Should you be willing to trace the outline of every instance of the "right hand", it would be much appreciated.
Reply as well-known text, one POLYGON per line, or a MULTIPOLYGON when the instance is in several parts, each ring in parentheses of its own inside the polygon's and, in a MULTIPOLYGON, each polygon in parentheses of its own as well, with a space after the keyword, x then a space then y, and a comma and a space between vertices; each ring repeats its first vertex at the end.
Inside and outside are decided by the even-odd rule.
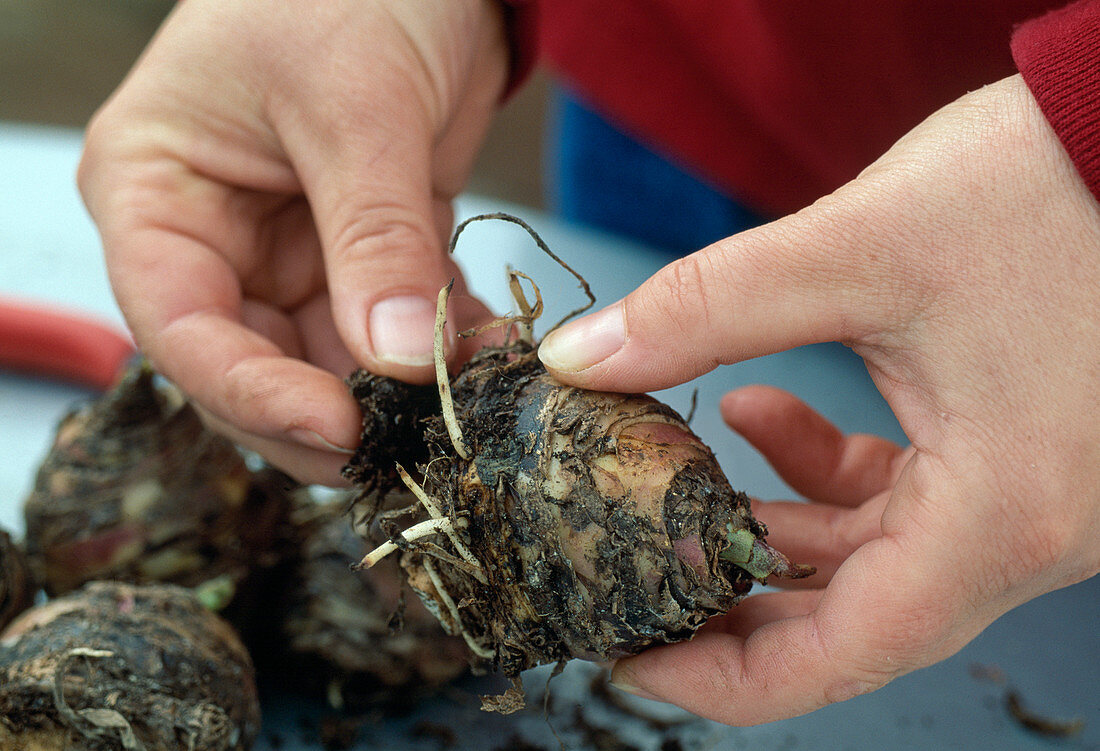
POLYGON ((452 352, 462 357, 452 332, 489 316, 483 305, 467 296, 459 271, 444 251, 453 220, 450 200, 461 190, 507 80, 509 58, 497 0, 454 0, 428 4, 358 0, 319 3, 266 0, 186 0, 178 6, 126 80, 91 122, 78 178, 84 199, 101 234, 112 287, 139 347, 157 369, 187 392, 211 425, 304 482, 340 483, 339 469, 359 439, 360 415, 342 380, 355 366, 417 383, 432 380, 431 347, 436 293, 449 279, 457 278, 448 330, 452 352))

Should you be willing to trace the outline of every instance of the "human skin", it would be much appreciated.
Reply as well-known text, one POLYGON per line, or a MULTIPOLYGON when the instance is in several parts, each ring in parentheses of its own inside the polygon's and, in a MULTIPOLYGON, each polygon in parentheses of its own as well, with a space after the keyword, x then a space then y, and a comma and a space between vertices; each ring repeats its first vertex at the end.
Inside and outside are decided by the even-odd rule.
POLYGON ((849 184, 794 215, 716 243, 666 267, 625 299, 549 334, 539 351, 545 364, 564 382, 595 389, 642 391, 679 384, 716 367, 811 342, 840 340, 861 356, 912 444, 905 448, 866 434, 845 436, 791 394, 760 386, 732 392, 721 401, 722 414, 809 503, 758 502, 753 511, 773 530, 769 541, 798 561, 817 565, 820 574, 784 592, 756 595, 705 627, 691 642, 653 649, 615 664, 611 681, 629 691, 673 702, 701 715, 732 724, 753 724, 795 715, 881 687, 892 678, 945 659, 1012 607, 1046 592, 1078 582, 1100 570, 1100 209, 1018 75, 973 92, 931 116, 849 184))
POLYGON ((452 357, 460 360, 478 346, 475 341, 456 342, 453 332, 488 318, 488 310, 468 295, 458 269, 443 251, 453 224, 451 200, 462 188, 503 91, 509 55, 496 0, 461 0, 424 4, 353 0, 320 3, 267 0, 189 0, 179 4, 123 84, 90 122, 78 177, 81 193, 102 237, 112 290, 143 354, 192 398, 209 424, 303 481, 341 485, 340 468, 358 441, 360 414, 341 379, 358 365, 404 380, 426 382, 432 378, 431 350, 436 294, 451 278, 457 278, 449 334, 452 357))
MULTIPOLYGON (((726 723, 751 724, 791 716, 876 688, 895 676, 947 657, 1014 605, 1097 573, 1100 561, 1100 211, 1018 76, 977 91, 931 117, 848 185, 799 213, 715 244, 663 270, 624 301, 561 329, 543 342, 542 357, 562 381, 629 392, 673 385, 718 366, 809 342, 841 340, 860 353, 913 444, 905 449, 873 437, 843 436, 790 395, 763 387, 735 392, 720 405, 727 422, 751 441, 810 504, 758 503, 776 546, 822 571, 801 588, 751 597, 688 643, 658 648, 615 665, 614 681, 726 723)), ((429 300, 456 271, 442 251, 452 220, 448 200, 459 191, 504 85, 507 55, 495 3, 471 0, 417 5, 345 0, 322 4, 268 0, 187 0, 178 8, 131 75, 92 123, 79 177, 83 195, 102 234, 112 285, 141 350, 192 397, 213 425, 303 480, 333 483, 358 434, 359 414, 340 379, 356 365, 409 380, 428 381, 429 300), (374 303, 399 300, 374 321, 374 303)), ((467 297, 459 326, 488 314, 467 297)))

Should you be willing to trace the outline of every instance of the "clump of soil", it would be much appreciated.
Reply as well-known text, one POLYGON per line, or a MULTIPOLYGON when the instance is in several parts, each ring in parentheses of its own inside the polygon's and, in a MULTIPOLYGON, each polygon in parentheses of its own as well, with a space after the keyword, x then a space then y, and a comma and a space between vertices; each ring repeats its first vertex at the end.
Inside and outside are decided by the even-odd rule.
POLYGON ((176 388, 159 380, 145 364, 132 367, 112 390, 62 419, 52 447, 38 471, 34 488, 25 503, 26 548, 42 584, 51 596, 68 592, 89 581, 110 579, 138 583, 167 582, 190 587, 205 586, 214 599, 230 600, 255 569, 268 565, 280 554, 272 546, 288 513, 294 485, 287 477, 269 470, 253 473, 234 445, 206 428, 176 388))
POLYGON ((98 582, 25 612, 0 635, 0 748, 23 751, 233 751, 249 749, 259 729, 260 712, 251 660, 229 624, 203 607, 190 591, 170 585, 136 586, 111 582, 98 582))
MULTIPOLYGON (((383 476, 388 461, 415 466, 419 483, 400 465, 397 471, 419 501, 407 510, 412 523, 363 559, 369 566, 397 551, 410 585, 451 634, 459 634, 479 660, 514 678, 527 668, 577 657, 610 661, 653 645, 686 640, 711 616, 726 611, 747 594, 753 582, 771 576, 807 576, 813 569, 793 565, 764 541, 766 529, 751 516, 748 496, 731 488, 712 453, 673 410, 648 396, 584 391, 555 382, 540 363, 529 326, 543 306, 536 287, 536 303, 525 300, 515 271, 511 285, 521 314, 500 320, 520 332, 510 344, 483 349, 450 380, 442 359, 442 337, 448 287, 441 292, 436 347, 440 407, 428 416, 419 409, 402 416, 402 437, 391 441, 385 432, 390 421, 377 419, 372 394, 385 380, 359 372, 349 380, 364 409, 364 446, 344 471, 353 480, 383 476), (405 456, 382 453, 377 446, 398 446, 405 456), (409 425, 419 426, 422 447, 413 441, 409 425)), ((523 704, 518 679, 510 693, 487 701, 487 708, 510 712, 523 704)), ((364 497, 377 492, 377 482, 366 484, 364 497)))
POLYGON ((0 530, 0 630, 21 612, 32 605, 33 587, 24 554, 5 531, 0 530))

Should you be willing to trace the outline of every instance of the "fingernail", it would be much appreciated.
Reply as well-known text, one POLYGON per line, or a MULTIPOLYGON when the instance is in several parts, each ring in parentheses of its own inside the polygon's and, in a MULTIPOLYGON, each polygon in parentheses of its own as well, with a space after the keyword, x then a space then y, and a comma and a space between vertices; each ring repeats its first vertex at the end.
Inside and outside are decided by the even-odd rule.
POLYGON ((586 317, 566 325, 548 334, 543 340, 539 348, 539 357, 547 368, 568 372, 578 372, 601 362, 622 348, 625 341, 625 327, 622 302, 618 302, 586 317))
POLYGON ((373 349, 376 357, 381 360, 401 365, 420 366, 432 364, 436 306, 435 302, 424 297, 407 295, 387 298, 373 305, 369 317, 369 330, 373 349))
POLYGON ((656 701, 666 701, 646 690, 636 686, 631 678, 623 671, 612 669, 609 679, 609 684, 617 689, 641 698, 656 701))
POLYGON ((354 449, 341 446, 330 441, 318 433, 310 429, 302 428, 292 428, 287 433, 288 437, 296 442, 309 447, 342 454, 350 455, 354 454, 354 449))

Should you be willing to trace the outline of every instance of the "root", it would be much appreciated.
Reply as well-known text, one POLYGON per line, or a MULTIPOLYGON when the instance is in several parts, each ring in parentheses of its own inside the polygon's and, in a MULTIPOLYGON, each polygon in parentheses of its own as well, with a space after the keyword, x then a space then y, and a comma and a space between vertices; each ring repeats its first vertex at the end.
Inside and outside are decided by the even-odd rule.
POLYGON ((686 424, 690 425, 695 415, 698 401, 698 396, 699 392, 698 387, 692 390, 692 395, 688 413, 684 420, 686 424))
POLYGON ((519 339, 534 346, 533 324, 541 315, 543 311, 543 303, 541 292, 533 279, 527 275, 511 268, 508 273, 510 290, 520 312, 518 315, 503 316, 478 327, 459 332, 459 336, 465 338, 473 337, 491 329, 514 325, 519 326, 519 339), (520 283, 519 278, 527 279, 531 285, 536 299, 533 307, 528 301, 520 283))
MULTIPOLYGON (((402 532, 400 536, 405 542, 412 542, 425 536, 453 529, 450 520, 445 518, 429 518, 410 527, 402 532)), ((388 540, 369 552, 361 561, 360 568, 370 568, 392 553, 400 549, 399 545, 392 540, 388 540)))
POLYGON ((509 287, 520 313, 516 318, 520 328, 520 338, 529 344, 534 345, 533 323, 543 312, 543 302, 541 293, 537 285, 531 277, 514 269, 509 269, 509 287), (531 285, 536 299, 534 306, 529 303, 523 290, 520 278, 526 279, 531 285))
POLYGON ((446 318, 447 301, 454 284, 453 278, 450 283, 441 289, 438 295, 434 337, 434 356, 436 375, 444 422, 456 453, 464 460, 469 461, 471 456, 455 414, 443 343, 446 318))
POLYGON ((453 599, 444 587, 442 581, 429 560, 425 559, 422 564, 431 581, 440 599, 447 608, 452 618, 455 628, 465 641, 469 647, 477 656, 487 660, 495 657, 495 652, 481 645, 465 629, 462 623, 459 611, 453 599))
MULTIPOLYGON (((426 536, 441 532, 447 536, 458 553, 468 566, 466 570, 480 582, 486 584, 487 580, 477 559, 457 534, 456 525, 460 528, 468 523, 464 518, 451 519, 444 516, 438 505, 408 473, 399 463, 396 468, 401 479, 428 512, 430 518, 413 525, 401 533, 400 538, 406 542, 411 542, 426 536)), ((389 540, 368 553, 360 563, 360 567, 368 568, 400 548, 398 543, 389 540)))
POLYGON ((595 298, 586 280, 563 260, 550 250, 546 243, 530 225, 518 217, 502 212, 495 212, 472 216, 464 220, 456 227, 449 245, 449 253, 453 254, 460 234, 468 225, 476 221, 489 220, 493 219, 506 221, 522 227, 532 238, 540 249, 547 255, 578 280, 580 286, 588 299, 585 305, 569 313, 551 327, 551 331, 559 327, 566 321, 585 312, 595 304, 595 298))
MULTIPOLYGON (((443 514, 432 498, 413 479, 401 465, 396 465, 397 470, 402 480, 424 506, 432 519, 438 519, 449 522, 441 528, 448 537, 460 556, 476 570, 482 583, 487 583, 481 572, 481 566, 477 559, 459 537, 449 519, 444 518, 443 514)), ((455 524, 467 524, 466 519, 459 518, 455 520, 455 524)))
POLYGON ((114 653, 110 651, 81 647, 70 649, 58 662, 53 679, 53 699, 55 707, 62 719, 88 739, 97 739, 117 732, 119 742, 126 751, 145 751, 145 747, 135 735, 129 721, 118 711, 108 708, 89 708, 78 710, 72 709, 65 699, 63 686, 64 674, 70 662, 76 657, 95 658, 104 658, 113 657, 114 653))

